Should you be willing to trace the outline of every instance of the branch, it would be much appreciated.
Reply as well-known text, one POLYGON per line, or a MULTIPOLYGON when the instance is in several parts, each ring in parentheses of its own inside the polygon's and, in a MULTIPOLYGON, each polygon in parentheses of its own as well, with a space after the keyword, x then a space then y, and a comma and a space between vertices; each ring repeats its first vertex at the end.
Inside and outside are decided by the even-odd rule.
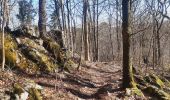
POLYGON ((142 29, 137 31, 137 32, 130 34, 130 37, 135 35, 143 31, 144 31, 150 27, 150 25, 142 29))

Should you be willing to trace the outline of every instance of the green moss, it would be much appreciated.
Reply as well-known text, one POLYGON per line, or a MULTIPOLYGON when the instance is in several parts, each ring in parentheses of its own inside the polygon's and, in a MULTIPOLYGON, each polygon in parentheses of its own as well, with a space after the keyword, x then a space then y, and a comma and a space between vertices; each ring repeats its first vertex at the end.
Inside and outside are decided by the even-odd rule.
POLYGON ((23 38, 25 39, 20 38, 21 42, 21 44, 23 44, 29 47, 37 49, 39 52, 45 53, 46 51, 43 46, 42 46, 35 42, 37 40, 33 40, 28 38, 23 38))
POLYGON ((17 63, 16 66, 20 69, 24 71, 27 71, 29 73, 35 73, 39 71, 39 66, 33 62, 28 59, 27 59, 23 56, 20 62, 21 63, 17 63))
POLYGON ((163 81, 157 76, 154 74, 151 75, 151 76, 157 84, 161 87, 165 86, 164 85, 163 81))
POLYGON ((130 64, 129 67, 130 65, 129 73, 130 75, 129 76, 131 81, 130 84, 130 88, 136 88, 136 81, 135 83, 134 78, 133 73, 134 75, 133 71, 132 60, 131 58, 130 64))
MULTIPOLYGON (((16 53, 17 46, 16 42, 14 40, 11 35, 7 34, 5 36, 5 45, 4 43, 5 48, 5 52, 6 64, 12 66, 14 66, 18 58, 17 51, 16 53)), ((0 48, 0 52, 2 51, 0 48)), ((2 60, 1 57, 0 60, 2 60)), ((1 56, 1 53, 0 54, 1 56)))
POLYGON ((160 100, 169 100, 170 96, 170 95, 165 92, 162 90, 154 86, 148 85, 150 86, 147 86, 144 90, 145 92, 153 96, 154 97, 158 98, 160 100))
POLYGON ((144 96, 141 90, 136 87, 137 88, 132 88, 132 94, 136 95, 144 97, 142 96, 144 96))
POLYGON ((165 86, 163 82, 159 77, 154 74, 150 74, 144 78, 145 80, 151 84, 156 86, 160 88, 164 87, 165 86))
POLYGON ((13 93, 15 94, 22 95, 20 94, 24 92, 24 91, 20 84, 16 83, 15 83, 13 87, 13 93))
POLYGON ((40 57, 39 60, 43 67, 44 65, 45 69, 46 70, 50 72, 54 71, 58 66, 59 65, 55 64, 54 63, 47 55, 40 53, 37 55, 40 57))
POLYGON ((54 63, 53 59, 49 57, 49 55, 45 53, 39 52, 39 51, 35 49, 30 47, 26 47, 26 48, 22 50, 22 51, 26 57, 28 59, 37 64, 38 67, 39 65, 39 69, 42 71, 46 71, 51 72, 55 70, 58 66, 56 63, 54 63))
POLYGON ((53 40, 48 38, 44 38, 46 39, 43 39, 43 44, 44 48, 48 50, 48 52, 49 52, 54 56, 52 57, 59 58, 59 53, 61 50, 60 45, 53 40))
POLYGON ((164 82, 165 86, 169 87, 170 89, 170 83, 166 78, 162 77, 159 78, 164 82))
POLYGON ((42 100, 42 96, 41 95, 40 90, 38 90, 34 88, 30 88, 29 91, 29 100, 42 100))

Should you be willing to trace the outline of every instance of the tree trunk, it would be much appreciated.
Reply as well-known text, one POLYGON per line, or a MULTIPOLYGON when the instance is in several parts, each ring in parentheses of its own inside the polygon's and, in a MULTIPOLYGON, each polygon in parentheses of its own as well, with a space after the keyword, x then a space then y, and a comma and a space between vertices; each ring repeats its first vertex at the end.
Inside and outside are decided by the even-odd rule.
POLYGON ((131 17, 130 15, 131 11, 130 6, 131 8, 131 0, 123 0, 122 3, 122 7, 123 13, 122 11, 123 16, 122 23, 122 28, 123 44, 123 88, 130 88, 134 87, 132 83, 133 81, 132 64, 131 66, 130 59, 130 36, 131 32, 130 25, 130 17, 131 17))
POLYGON ((2 70, 4 70, 5 64, 5 53, 4 40, 5 37, 4 36, 6 23, 6 19, 7 9, 7 0, 3 0, 2 3, 3 3, 2 6, 3 4, 2 10, 3 8, 2 12, 3 10, 2 14, 3 13, 2 28, 2 42, 1 40, 2 44, 2 70))
POLYGON ((116 0, 116 30, 117 38, 116 36, 117 40, 117 54, 118 52, 117 58, 119 58, 120 50, 121 45, 119 37, 119 21, 118 23, 119 19, 119 15, 118 14, 119 10, 118 6, 119 8, 119 2, 120 1, 116 0))
POLYGON ((96 18, 97 22, 96 25, 97 23, 96 27, 97 25, 96 30, 96 39, 97 37, 96 42, 96 59, 98 62, 99 58, 99 26, 98 28, 99 22, 99 1, 97 0, 97 20, 96 18))
POLYGON ((46 36, 46 0, 39 0, 39 20, 38 24, 40 36, 41 38, 46 36))
POLYGON ((88 1, 86 0, 84 0, 83 9, 83 13, 84 27, 84 50, 85 60, 88 61, 89 59, 89 47, 88 34, 88 29, 87 24, 88 26, 87 17, 87 11, 88 1))
POLYGON ((61 6, 60 5, 60 1, 58 0, 53 0, 54 2, 55 8, 55 12, 57 17, 56 21, 57 19, 57 23, 56 24, 58 25, 56 25, 58 29, 62 30, 60 29, 62 29, 61 26, 62 28, 61 24, 60 13, 61 6))

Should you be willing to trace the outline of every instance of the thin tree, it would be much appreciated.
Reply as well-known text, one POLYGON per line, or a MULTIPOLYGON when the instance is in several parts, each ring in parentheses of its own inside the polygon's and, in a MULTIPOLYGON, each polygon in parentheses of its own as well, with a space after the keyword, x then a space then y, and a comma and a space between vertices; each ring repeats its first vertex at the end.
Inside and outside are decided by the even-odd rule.
POLYGON ((3 11, 2 9, 3 13, 2 11, 3 15, 2 13, 3 17, 2 22, 2 42, 1 40, 2 44, 2 70, 4 70, 5 64, 5 52, 4 39, 5 38, 4 35, 5 29, 4 31, 6 24, 6 16, 7 4, 7 0, 3 0, 2 3, 3 8, 2 6, 3 11))
POLYGON ((51 7, 51 9, 53 9, 52 13, 50 14, 51 18, 50 23, 50 28, 53 29, 58 29, 62 30, 61 22, 60 13, 61 15, 60 9, 61 11, 61 4, 59 0, 52 0, 52 3, 54 3, 54 7, 51 7))
POLYGON ((40 36, 40 38, 43 38, 46 34, 46 0, 39 0, 39 20, 38 24, 40 36))
POLYGON ((85 0, 83 2, 83 19, 84 23, 83 21, 84 25, 83 24, 84 28, 83 27, 84 34, 84 50, 85 60, 88 61, 89 59, 89 47, 88 34, 88 28, 87 24, 88 26, 87 19, 87 12, 88 8, 87 10, 88 2, 89 1, 85 0))

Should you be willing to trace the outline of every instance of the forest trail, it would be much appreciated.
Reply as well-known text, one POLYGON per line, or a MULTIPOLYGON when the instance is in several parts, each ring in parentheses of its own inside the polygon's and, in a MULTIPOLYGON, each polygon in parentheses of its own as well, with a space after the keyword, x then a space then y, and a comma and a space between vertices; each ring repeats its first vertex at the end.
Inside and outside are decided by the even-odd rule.
POLYGON ((87 62, 86 65, 82 65, 81 69, 78 71, 71 74, 59 75, 61 76, 57 78, 57 85, 55 86, 59 87, 55 90, 54 89, 56 80, 52 79, 49 80, 41 78, 38 81, 36 78, 37 83, 44 86, 45 87, 45 91, 49 91, 47 92, 45 92, 47 99, 51 99, 56 100, 56 99, 65 100, 80 100, 87 99, 94 100, 98 99, 107 100, 114 100, 122 97, 123 92, 121 90, 120 85, 121 87, 122 76, 121 67, 118 63, 112 62, 87 62), (51 97, 49 96, 54 95, 51 97), (51 93, 49 92, 50 90, 51 92, 51 93), (49 93, 51 94, 46 94, 49 93))
POLYGON ((15 72, 7 71, 1 75, 3 76, 4 84, 0 84, 0 85, 1 90, 7 90, 11 87, 13 82, 9 80, 10 77, 15 79, 16 82, 22 83, 25 79, 29 79, 33 80, 38 84, 43 87, 42 93, 43 99, 44 100, 87 100, 85 99, 92 100, 119 100, 123 98, 124 93, 121 89, 122 78, 122 74, 120 62, 85 62, 87 63, 82 65, 79 71, 76 71, 72 73, 62 72, 64 73, 51 74, 31 75, 24 73, 19 72, 19 73, 15 72))

